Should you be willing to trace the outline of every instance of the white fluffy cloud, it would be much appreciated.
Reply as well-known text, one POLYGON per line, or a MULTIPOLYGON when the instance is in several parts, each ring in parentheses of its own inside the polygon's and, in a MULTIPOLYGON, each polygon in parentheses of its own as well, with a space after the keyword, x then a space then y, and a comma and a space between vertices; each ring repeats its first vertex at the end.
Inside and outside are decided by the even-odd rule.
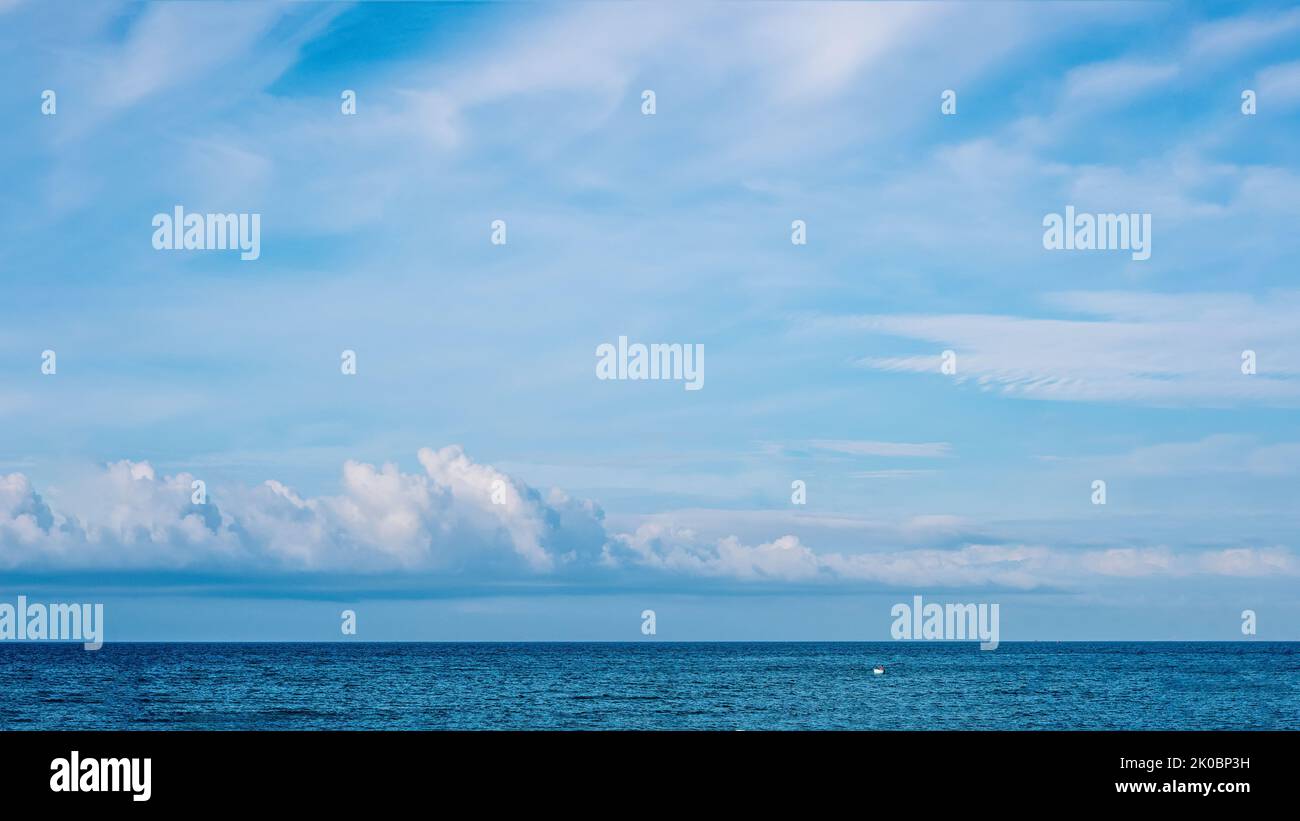
MULTIPOLYGON (((1285 547, 1235 547, 1219 551, 1177 552, 1168 548, 1058 549, 1038 545, 967 543, 954 550, 923 546, 861 552, 817 552, 790 533, 752 545, 733 535, 706 537, 662 514, 619 534, 608 530, 600 506, 555 490, 545 494, 490 466, 472 462, 458 446, 418 451, 421 472, 406 473, 394 466, 345 462, 338 495, 306 498, 274 479, 256 487, 211 489, 206 505, 192 502, 193 475, 159 476, 148 462, 114 462, 59 495, 59 505, 49 505, 22 473, 0 476, 0 567, 25 570, 134 569, 355 573, 415 571, 475 579, 575 578, 604 573, 612 577, 699 579, 743 583, 806 584, 860 583, 896 586, 1001 586, 1022 589, 1067 585, 1083 575, 1101 578, 1216 576, 1257 577, 1300 575, 1300 564, 1285 547)), ((949 517, 930 517, 903 527, 948 533, 961 523, 949 517)))
POLYGON ((221 567, 320 570, 457 570, 494 564, 507 571, 547 572, 598 555, 604 539, 600 508, 553 491, 548 497, 489 466, 474 463, 457 447, 423 449, 417 454, 424 473, 405 474, 391 464, 380 467, 349 461, 343 467, 341 494, 306 499, 274 479, 257 487, 214 490, 205 505, 191 502, 193 476, 185 473, 159 478, 149 463, 116 462, 82 483, 65 500, 68 510, 53 511, 21 473, 0 478, 0 566, 157 567, 221 567))
POLYGON ((699 538, 695 531, 657 522, 649 522, 638 527, 635 533, 616 535, 606 559, 611 563, 628 562, 650 568, 692 575, 752 580, 805 581, 824 574, 816 554, 793 536, 787 535, 770 542, 751 547, 743 545, 736 537, 730 536, 710 542, 699 538))

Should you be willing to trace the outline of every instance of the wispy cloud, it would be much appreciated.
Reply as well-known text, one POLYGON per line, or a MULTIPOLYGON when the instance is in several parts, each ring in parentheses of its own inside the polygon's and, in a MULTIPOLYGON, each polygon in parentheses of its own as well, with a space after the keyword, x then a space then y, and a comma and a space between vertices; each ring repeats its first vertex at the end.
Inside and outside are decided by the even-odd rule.
POLYGON ((1300 326, 1293 320, 1300 305, 1300 294, 1287 291, 1262 302, 1238 295, 1167 295, 1120 293, 1068 293, 1055 296, 1051 303, 1070 312, 1096 315, 1101 319, 1036 318, 988 315, 871 316, 825 320, 820 325, 929 342, 936 350, 928 354, 866 356, 858 361, 861 366, 875 369, 939 375, 939 351, 952 348, 957 356, 956 380, 1021 398, 1078 401, 1126 401, 1156 404, 1222 405, 1248 403, 1291 405, 1300 402, 1300 326), (1252 376, 1242 373, 1242 353, 1249 350, 1257 354, 1258 372, 1252 376))
POLYGON ((1178 75, 1178 66, 1172 63, 1155 63, 1126 60, 1117 60, 1083 66, 1072 70, 1067 74, 1061 106, 1089 106, 1122 104, 1140 95, 1163 86, 1178 75))
POLYGON ((858 456, 903 457, 936 458, 952 455, 950 443, 939 442, 925 443, 910 443, 852 440, 813 440, 809 443, 814 449, 858 456))
POLYGON ((860 471, 850 473, 849 477, 855 479, 878 479, 882 480, 912 478, 929 475, 935 471, 919 469, 890 469, 888 470, 860 471))
POLYGON ((1256 81, 1256 91, 1266 107, 1284 108, 1293 106, 1300 101, 1300 61, 1293 61, 1267 67, 1259 72, 1256 81))
POLYGON ((1190 56, 1197 59, 1228 59, 1290 37, 1300 30, 1300 10, 1291 9, 1281 12, 1258 12, 1223 18, 1195 26, 1189 37, 1188 50, 1190 56))
POLYGON ((1257 436, 1237 434, 1216 434, 1195 441, 1166 443, 1140 446, 1120 455, 1102 455, 1051 460, 1086 464, 1109 475, 1126 475, 1149 476, 1242 474, 1264 477, 1292 476, 1300 473, 1300 442, 1260 443, 1257 436))

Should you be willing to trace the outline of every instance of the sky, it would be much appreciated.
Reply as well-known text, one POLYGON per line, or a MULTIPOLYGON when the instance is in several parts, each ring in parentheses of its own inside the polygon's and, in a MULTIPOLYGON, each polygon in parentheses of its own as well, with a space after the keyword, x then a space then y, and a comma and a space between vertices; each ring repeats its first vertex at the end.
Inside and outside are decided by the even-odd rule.
POLYGON ((0 1, 0 166, 7 190, 0 202, 0 597, 104 603, 107 640, 885 640, 897 601, 999 603, 1002 640, 1300 640, 1300 229, 1300 9, 1266 3, 100 3, 0 1), (153 219, 180 206, 188 213, 260 214, 260 254, 155 248, 153 219), (1045 216, 1081 212, 1150 215, 1150 255, 1044 247, 1045 216), (599 379, 597 350, 619 341, 704 346, 702 389, 674 380, 599 379), (357 612, 357 635, 341 635, 341 610, 357 612), (1257 635, 1242 635, 1245 609, 1257 612, 1257 635), (656 635, 641 633, 643 610, 656 611, 656 635))

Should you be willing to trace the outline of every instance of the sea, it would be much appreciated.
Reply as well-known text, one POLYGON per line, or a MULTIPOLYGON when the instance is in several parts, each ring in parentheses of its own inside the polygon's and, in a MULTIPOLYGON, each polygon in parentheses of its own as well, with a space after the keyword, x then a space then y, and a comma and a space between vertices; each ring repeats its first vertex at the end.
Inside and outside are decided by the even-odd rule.
POLYGON ((88 652, 78 644, 0 642, 0 729, 244 730, 249 729, 664 730, 1113 730, 1300 729, 1300 643, 1253 642, 1007 642, 990 652, 973 643, 913 642, 758 642, 678 643, 649 641, 633 643, 110 643, 88 652))

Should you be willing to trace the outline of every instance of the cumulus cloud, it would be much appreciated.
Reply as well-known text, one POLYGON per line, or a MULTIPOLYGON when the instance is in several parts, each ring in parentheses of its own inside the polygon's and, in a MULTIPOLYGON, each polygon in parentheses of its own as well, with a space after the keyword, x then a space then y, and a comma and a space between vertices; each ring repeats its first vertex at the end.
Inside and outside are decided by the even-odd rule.
POLYGON ((557 491, 546 496, 492 467, 474 463, 456 446, 439 450, 423 449, 417 454, 423 473, 405 473, 389 463, 381 467, 350 461, 343 466, 340 494, 307 499, 274 479, 255 488, 226 488, 203 504, 193 503, 191 474, 159 477, 147 462, 118 461, 76 486, 67 511, 52 511, 21 473, 0 479, 0 566, 156 567, 173 568, 199 567, 304 570, 459 570, 496 565, 502 571, 546 572, 599 555, 604 539, 603 512, 593 503, 572 499, 557 491))
POLYGON ((34 490, 26 476, 16 473, 0 477, 0 544, 33 545, 50 530, 54 519, 49 508, 34 490))
MULTIPOLYGON (((215 488, 203 505, 193 502, 195 476, 185 473, 162 477, 146 462, 116 461, 60 494, 60 505, 50 505, 22 473, 0 476, 0 567, 11 569, 117 569, 210 570, 236 572, 399 573, 412 571, 479 580, 580 579, 702 580, 744 584, 864 584, 918 587, 1003 586, 1022 590, 1065 585, 1080 577, 1295 576, 1300 566, 1285 547, 1234 547, 1219 551, 1177 552, 1166 547, 1071 550, 1031 544, 968 542, 953 550, 925 545, 858 552, 818 552, 790 532, 755 544, 734 535, 706 536, 663 515, 643 521, 626 532, 611 531, 598 504, 554 490, 544 493, 491 466, 474 462, 457 446, 418 451, 419 472, 407 473, 395 466, 345 462, 338 494, 310 498, 273 479, 255 487, 215 488)), ((898 532, 948 536, 965 525, 960 518, 938 515, 908 519, 898 532)))
POLYGON ((649 521, 632 533, 615 536, 607 557, 611 564, 629 560, 644 567, 703 576, 755 580, 801 581, 824 575, 817 556, 794 536, 786 535, 765 544, 745 546, 734 535, 712 541, 701 540, 693 530, 649 521))

